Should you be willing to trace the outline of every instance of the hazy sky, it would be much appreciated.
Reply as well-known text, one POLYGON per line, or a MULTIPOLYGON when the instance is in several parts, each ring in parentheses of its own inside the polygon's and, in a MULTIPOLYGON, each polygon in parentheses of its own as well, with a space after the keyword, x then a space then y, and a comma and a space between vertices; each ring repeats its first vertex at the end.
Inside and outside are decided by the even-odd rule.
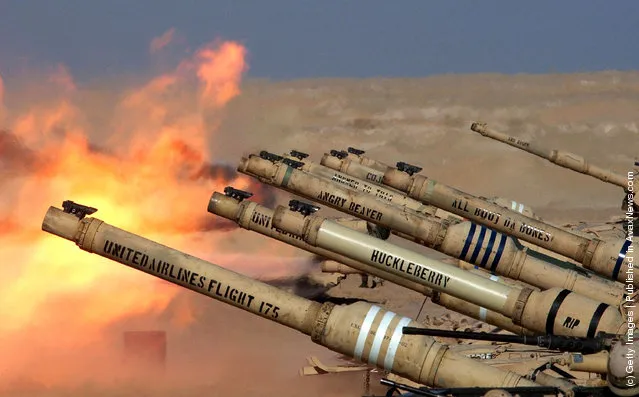
POLYGON ((261 0, 248 1, 182 0, 0 0, 0 72, 7 78, 28 66, 64 63, 79 81, 95 77, 148 71, 154 61, 149 52, 149 41, 173 27, 182 39, 181 49, 194 48, 216 38, 236 40, 245 44, 249 51, 250 76, 283 79, 310 77, 422 76, 443 73, 495 72, 514 73, 537 73, 636 69, 639 64, 639 1, 583 0, 543 1, 435 1, 419 0, 317 1, 261 0))

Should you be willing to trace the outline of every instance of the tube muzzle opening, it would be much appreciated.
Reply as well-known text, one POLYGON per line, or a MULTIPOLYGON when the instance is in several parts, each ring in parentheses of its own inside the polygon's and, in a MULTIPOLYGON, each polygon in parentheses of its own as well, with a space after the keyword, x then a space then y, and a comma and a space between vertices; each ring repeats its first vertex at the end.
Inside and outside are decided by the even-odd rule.
POLYGON ((214 192, 211 197, 208 204, 207 211, 210 213, 221 216, 228 219, 236 220, 238 216, 241 207, 241 203, 236 199, 219 192, 214 192))
POLYGON ((80 219, 74 214, 67 213, 60 209, 53 206, 50 206, 45 216, 42 225, 42 230, 71 241, 75 241, 75 236, 79 228, 80 219))

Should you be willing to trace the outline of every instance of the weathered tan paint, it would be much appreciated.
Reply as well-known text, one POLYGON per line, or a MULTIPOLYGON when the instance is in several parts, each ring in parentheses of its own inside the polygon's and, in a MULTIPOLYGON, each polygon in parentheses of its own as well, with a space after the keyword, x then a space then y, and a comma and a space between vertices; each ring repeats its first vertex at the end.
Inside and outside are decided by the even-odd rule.
MULTIPOLYGON (((394 167, 362 155, 356 155, 349 153, 348 157, 342 160, 329 154, 324 154, 320 164, 336 171, 344 170, 342 173, 352 177, 358 177, 362 178, 365 174, 370 183, 388 188, 401 193, 405 193, 391 187, 383 184, 383 173, 394 167), (378 165, 375 167, 369 167, 373 163, 378 165)), ((524 204, 506 198, 498 197, 493 197, 489 198, 481 197, 485 200, 504 208, 509 208, 524 215, 535 219, 539 219, 531 208, 524 204)), ((431 209, 427 212, 443 218, 452 216, 456 218, 462 218, 436 207, 435 212, 431 209)))
MULTIPOLYGON (((425 204, 434 206, 462 217, 515 237, 577 261, 585 267, 602 276, 624 283, 632 281, 635 286, 639 288, 639 278, 632 280, 626 280, 626 271, 629 267, 625 254, 627 246, 624 240, 604 241, 579 235, 547 224, 539 220, 491 202, 484 198, 479 198, 440 183, 423 175, 410 175, 391 167, 384 175, 382 182, 385 185, 406 193, 411 197, 425 204)), ((350 158, 340 159, 326 154, 322 164, 350 175, 357 176, 366 172, 359 163, 354 169, 350 158)))
POLYGON ((363 155, 359 155, 346 151, 347 155, 347 158, 366 167, 374 169, 383 172, 388 171, 386 170, 390 167, 384 163, 363 155))
POLYGON ((575 384, 563 378, 558 378, 543 372, 538 372, 534 379, 536 382, 545 386, 557 387, 558 388, 565 392, 567 397, 573 397, 574 395, 573 389, 577 386, 575 384))
POLYGON ((299 331, 311 337, 313 341, 330 349, 387 370, 422 384, 446 387, 468 387, 473 386, 498 387, 536 384, 514 373, 502 370, 456 355, 430 337, 402 335, 401 326, 419 326, 417 322, 364 302, 339 306, 329 303, 320 304, 281 290, 110 225, 96 218, 89 217, 81 220, 54 207, 50 207, 43 220, 42 230, 74 242, 82 249, 147 273, 299 331), (225 297, 208 290, 207 285, 212 280, 230 286, 253 297, 249 304, 225 297), (172 264, 169 271, 159 271, 151 267, 151 258, 172 264), (107 251, 109 241, 126 247, 124 255, 114 255, 107 251), (173 278, 170 272, 185 272, 198 276, 185 277, 185 281, 173 278), (267 313, 264 309, 260 310, 264 301, 279 308, 275 315, 274 308, 267 313), (201 276, 205 279, 204 288, 198 285, 201 276), (148 259, 144 264, 144 254, 148 259))
MULTIPOLYGON (((213 192, 208 207, 208 212, 218 215, 235 222, 241 227, 278 240, 331 260, 340 267, 339 272, 348 273, 348 269, 370 274, 423 294, 431 298, 433 302, 452 310, 518 334, 529 335, 533 333, 520 326, 513 323, 511 319, 502 315, 444 293, 434 293, 432 289, 424 285, 416 283, 388 272, 379 269, 362 262, 354 260, 329 250, 313 246, 305 242, 303 238, 272 226, 273 210, 248 200, 240 202, 219 192, 213 192), (343 271, 341 267, 347 267, 343 271)), ((344 226, 352 228, 353 224, 345 224, 344 226)), ((485 278, 492 277, 489 275, 481 275, 485 278)))
POLYGON ((364 271, 358 270, 352 267, 350 267, 342 263, 338 262, 334 260, 324 260, 320 265, 321 271, 327 273, 337 273, 346 275, 351 274, 371 274, 364 271))
POLYGON ((610 356, 608 350, 593 354, 569 353, 565 353, 563 357, 552 359, 550 362, 566 366, 572 371, 587 372, 601 374, 607 374, 609 368, 607 368, 610 356))
MULTIPOLYGON (((304 159, 303 164, 298 169, 324 179, 357 191, 367 193, 385 202, 399 206, 408 208, 417 212, 431 215, 435 215, 437 211, 436 207, 424 204, 419 201, 410 198, 404 193, 397 190, 379 185, 354 176, 349 175, 325 166, 304 159)), ((285 158, 296 159, 289 155, 284 155, 285 158)))
MULTIPOLYGON (((605 277, 622 282, 626 281, 625 270, 628 266, 626 257, 616 264, 624 245, 625 241, 604 241, 577 235, 570 232, 522 215, 437 182, 422 175, 410 175, 393 168, 384 175, 384 183, 402 191, 407 192, 409 196, 425 203, 433 205, 489 227, 570 258, 580 263, 585 267, 605 277)), ((635 286, 639 286, 639 280, 633 280, 635 286)))
POLYGON ((384 241, 359 233, 318 215, 305 216, 279 205, 274 213, 272 222, 275 227, 300 236, 309 244, 332 251, 436 290, 476 304, 504 315, 512 319, 514 323, 536 332, 559 335, 576 336, 595 336, 597 332, 620 333, 625 331, 625 322, 617 309, 580 295, 558 288, 553 288, 543 291, 537 291, 527 288, 518 288, 487 279, 384 241))
POLYGON ((470 129, 473 131, 485 136, 545 159, 557 165, 583 174, 588 175, 600 180, 627 189, 627 175, 618 174, 611 170, 600 167, 589 163, 582 157, 572 153, 555 149, 549 149, 537 143, 523 139, 513 137, 489 128, 486 123, 476 122, 472 122, 470 129))
POLYGON ((506 277, 522 281, 543 289, 558 287, 567 289, 608 304, 617 305, 623 300, 623 285, 598 277, 589 277, 570 269, 554 265, 558 260, 522 246, 517 240, 474 223, 445 220, 388 204, 368 194, 355 191, 302 171, 294 169, 282 163, 273 163, 255 156, 241 160, 238 171, 256 177, 263 182, 309 199, 317 201, 330 207, 412 237, 414 241, 454 257, 474 264, 506 277), (324 197, 329 192, 331 197, 324 197))
POLYGON ((327 167, 341 172, 348 175, 352 176, 378 184, 382 184, 385 172, 374 169, 355 162, 348 159, 340 160, 340 159, 329 154, 324 154, 320 162, 320 164, 327 167))

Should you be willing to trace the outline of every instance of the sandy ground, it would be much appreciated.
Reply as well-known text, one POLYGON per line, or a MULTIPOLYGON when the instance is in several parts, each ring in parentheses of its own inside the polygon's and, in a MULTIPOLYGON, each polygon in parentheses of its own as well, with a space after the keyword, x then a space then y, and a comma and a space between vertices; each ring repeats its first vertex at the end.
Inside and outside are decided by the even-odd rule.
MULTIPOLYGON (((468 129, 472 121, 485 121, 490 127, 514 136, 544 142, 550 147, 574 152, 597 164, 624 173, 631 168, 634 157, 639 155, 639 73, 603 72, 570 75, 514 76, 490 75, 455 76, 451 75, 420 79, 310 80, 285 82, 247 81, 242 88, 242 94, 230 103, 212 148, 221 160, 236 164, 241 155, 263 149, 278 153, 294 149, 310 153, 312 160, 318 161, 325 151, 353 146, 367 151, 367 155, 390 164, 404 161, 424 167, 423 174, 474 195, 500 196, 528 204, 542 217, 557 223, 581 220, 604 221, 621 212, 622 191, 618 188, 556 166, 534 156, 480 136, 468 129)), ((309 337, 187 291, 181 294, 198 308, 197 321, 187 329, 168 335, 168 375, 188 368, 189 376, 181 375, 178 383, 144 382, 100 387, 84 386, 75 390, 43 390, 35 384, 32 392, 6 393, 1 396, 161 396, 178 395, 188 397, 235 395, 272 396, 361 396, 363 379, 361 374, 331 375, 300 377, 297 371, 306 364, 305 357, 312 354, 329 363, 339 362, 336 354, 312 343, 309 337)), ((332 291, 330 295, 361 298, 380 303, 401 314, 416 318, 424 301, 420 295, 386 283, 383 288, 372 290, 357 289, 358 277, 352 277, 332 291)), ((247 231, 236 230, 218 235, 220 253, 233 253, 241 250, 258 251, 265 238, 247 231)), ((445 310, 428 302, 419 316, 421 320, 446 314, 445 310)), ((286 255, 307 257, 305 253, 282 249, 286 255)), ((280 204, 285 204, 290 195, 278 194, 280 204)), ((400 245, 422 249, 393 237, 400 245)))

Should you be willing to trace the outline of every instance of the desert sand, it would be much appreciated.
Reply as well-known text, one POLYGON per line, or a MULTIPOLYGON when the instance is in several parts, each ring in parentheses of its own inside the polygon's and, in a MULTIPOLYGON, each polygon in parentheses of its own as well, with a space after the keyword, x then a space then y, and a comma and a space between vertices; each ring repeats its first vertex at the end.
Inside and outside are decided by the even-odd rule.
MULTIPOLYGON (((632 169, 633 159, 639 155, 639 72, 605 72, 564 75, 447 75, 416 79, 330 79, 275 82, 249 79, 242 84, 241 94, 227 104, 210 144, 213 160, 235 166, 242 155, 262 150, 278 153, 294 149, 311 154, 310 159, 318 162, 324 152, 351 146, 368 151, 366 155, 389 164, 403 161, 423 167, 422 173, 441 182, 478 196, 501 196, 530 205, 539 216, 552 222, 605 221, 620 215, 623 193, 619 188, 573 172, 470 131, 472 121, 486 121, 490 127, 513 136, 543 142, 549 147, 569 151, 623 174, 632 169)), ((35 380, 10 388, 0 396, 103 396, 176 395, 191 397, 226 395, 281 396, 361 396, 363 375, 347 374, 300 377, 297 373, 311 353, 328 363, 339 363, 339 355, 312 343, 307 336, 181 289, 165 312, 182 302, 188 302, 193 318, 186 327, 173 329, 170 321, 159 316, 147 325, 143 317, 123 320, 110 327, 114 341, 123 329, 157 327, 168 329, 167 373, 179 380, 160 387, 157 381, 123 385, 107 382, 62 388, 44 387, 35 380)), ((225 255, 248 255, 245 259, 233 257, 233 269, 268 280, 286 276, 257 270, 259 263, 252 262, 245 268, 237 264, 243 261, 261 261, 267 248, 267 261, 282 255, 287 260, 277 268, 296 262, 296 277, 308 271, 317 273, 317 268, 306 264, 309 254, 266 241, 266 237, 227 226, 223 230, 203 231, 190 235, 199 246, 189 250, 226 267, 225 255), (206 248, 215 239, 215 253, 206 248)), ((327 293, 333 296, 360 298, 379 303, 399 313, 416 318, 424 297, 388 283, 374 290, 360 289, 358 276, 352 276, 327 293)), ((83 102, 89 122, 97 125, 109 114, 109 97, 98 89, 86 93, 83 102)), ((427 302, 418 319, 440 317, 448 311, 427 302)), ((392 236, 390 240, 437 257, 443 256, 392 236)), ((267 197, 271 203, 286 204, 291 195, 279 192, 267 197)), ((97 146, 103 145, 105 133, 98 128, 90 137, 97 146)), ((257 200, 266 200, 267 188, 255 195, 257 200)), ((206 202, 191 203, 205 212, 206 202)), ((181 245, 167 236, 162 243, 181 245)), ((298 291, 313 296, 311 291, 298 291)))

